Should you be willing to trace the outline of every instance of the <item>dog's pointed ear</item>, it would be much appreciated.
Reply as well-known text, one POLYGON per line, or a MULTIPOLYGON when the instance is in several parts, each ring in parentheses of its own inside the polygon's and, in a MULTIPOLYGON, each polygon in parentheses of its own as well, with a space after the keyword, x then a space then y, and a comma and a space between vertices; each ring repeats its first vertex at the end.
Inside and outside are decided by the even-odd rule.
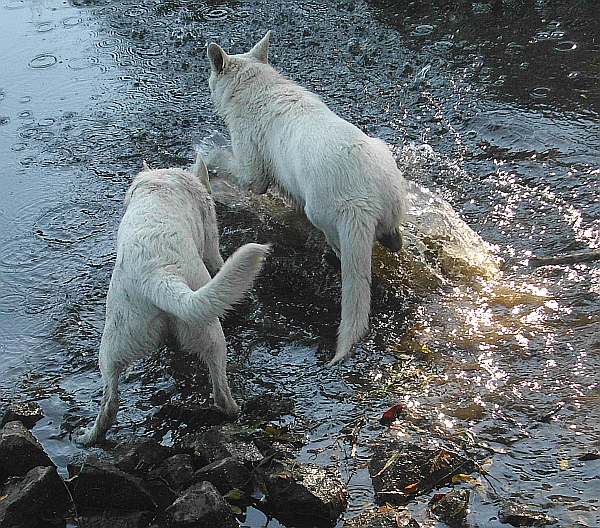
POLYGON ((270 29, 261 40, 250 50, 249 54, 261 62, 268 63, 268 51, 269 43, 272 32, 270 29))
POLYGON ((229 60, 229 56, 227 54, 220 46, 213 42, 209 44, 207 51, 207 55, 210 61, 211 67, 218 74, 222 72, 225 68, 229 60))
POLYGON ((200 150, 197 146, 196 153, 196 159, 192 169, 193 174, 200 180, 210 194, 212 193, 208 171, 200 150))

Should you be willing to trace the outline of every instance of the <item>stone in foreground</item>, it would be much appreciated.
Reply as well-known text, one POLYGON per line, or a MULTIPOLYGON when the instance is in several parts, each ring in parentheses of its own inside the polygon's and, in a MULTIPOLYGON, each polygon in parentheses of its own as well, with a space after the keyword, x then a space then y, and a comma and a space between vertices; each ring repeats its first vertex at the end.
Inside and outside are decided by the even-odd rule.
POLYGON ((69 497, 64 483, 54 467, 39 466, 30 470, 23 479, 10 483, 4 491, 4 495, 0 501, 0 526, 7 528, 47 526, 50 520, 61 520, 69 502, 69 497))
POLYGON ((202 528, 206 527, 237 528, 238 524, 229 506, 210 482, 201 482, 190 487, 166 510, 165 515, 166 526, 177 528, 202 528))
POLYGON ((30 470, 38 466, 43 466, 54 467, 54 465, 34 436, 27 430, 23 424, 17 421, 13 421, 6 424, 0 432, 0 483, 4 482, 8 477, 15 476, 23 476, 30 470))

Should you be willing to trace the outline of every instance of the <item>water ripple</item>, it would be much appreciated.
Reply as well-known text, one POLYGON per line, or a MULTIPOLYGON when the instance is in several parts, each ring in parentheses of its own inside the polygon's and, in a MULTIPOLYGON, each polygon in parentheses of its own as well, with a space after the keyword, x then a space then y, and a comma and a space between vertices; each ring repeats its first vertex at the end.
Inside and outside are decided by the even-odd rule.
POLYGON ((57 63, 57 59, 54 55, 50 54, 40 54, 35 57, 29 62, 29 66, 34 69, 39 69, 51 67, 57 63))

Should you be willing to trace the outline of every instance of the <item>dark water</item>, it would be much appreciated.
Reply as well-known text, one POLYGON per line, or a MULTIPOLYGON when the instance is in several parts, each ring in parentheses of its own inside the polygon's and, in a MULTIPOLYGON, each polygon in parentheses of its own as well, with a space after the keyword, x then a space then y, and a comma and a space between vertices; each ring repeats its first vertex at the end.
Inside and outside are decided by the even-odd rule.
MULTIPOLYGON (((326 369, 320 345, 323 312, 331 313, 330 338, 334 331, 337 302, 326 305, 258 297, 249 306, 263 323, 231 331, 231 377, 239 401, 264 392, 293 399, 296 408, 281 422, 304 443, 299 458, 337 467, 350 487, 349 518, 373 503, 367 468, 370 441, 383 433, 377 418, 392 404, 403 401, 408 415, 393 434, 429 438, 472 435, 489 446, 488 478, 464 485, 473 489, 472 525, 496 527, 499 497, 527 503, 559 519, 561 526, 599 526, 600 461, 579 462, 580 454, 600 449, 600 268, 597 262, 532 268, 527 259, 600 247, 600 12, 596 2, 524 2, 522 8, 495 13, 487 3, 474 3, 472 12, 440 2, 235 2, 79 2, 0 1, 0 156, 1 160, 0 235, 0 402, 38 400, 46 416, 33 430, 60 468, 83 451, 69 441, 68 430, 93 418, 101 389, 94 360, 103 323, 103 301, 113 260, 114 237, 126 185, 145 158, 157 167, 190 163, 192 143, 224 127, 213 114, 208 95, 204 44, 215 39, 229 49, 244 50, 270 27, 275 31, 271 56, 275 66, 319 94, 341 115, 393 145, 412 180, 440 193, 504 261, 503 275, 484 283, 453 279, 426 266, 398 273, 406 294, 403 313, 376 311, 371 332, 356 358, 339 370, 326 369)), ((122 384, 123 404, 116 439, 152 434, 168 443, 176 431, 152 417, 157 390, 175 400, 204 401, 208 396, 204 374, 195 374, 171 351, 133 365, 122 384)), ((245 234, 222 221, 222 243, 228 251, 245 234)), ((424 526, 441 526, 426 514, 427 496, 409 506, 424 526)), ((251 509, 244 525, 278 527, 279 523, 251 509)))

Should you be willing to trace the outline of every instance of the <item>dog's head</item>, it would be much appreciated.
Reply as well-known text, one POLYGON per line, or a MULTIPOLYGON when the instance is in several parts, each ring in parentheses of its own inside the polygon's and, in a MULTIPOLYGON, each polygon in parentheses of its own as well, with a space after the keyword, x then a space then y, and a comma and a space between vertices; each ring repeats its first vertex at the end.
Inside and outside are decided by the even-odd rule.
POLYGON ((213 42, 208 45, 207 53, 211 68, 209 80, 209 85, 212 97, 217 107, 219 107, 228 91, 230 92, 238 81, 243 78, 243 73, 250 69, 255 69, 256 65, 268 65, 268 48, 271 35, 270 29, 261 40, 253 46, 251 50, 242 54, 229 55, 217 44, 213 42))

